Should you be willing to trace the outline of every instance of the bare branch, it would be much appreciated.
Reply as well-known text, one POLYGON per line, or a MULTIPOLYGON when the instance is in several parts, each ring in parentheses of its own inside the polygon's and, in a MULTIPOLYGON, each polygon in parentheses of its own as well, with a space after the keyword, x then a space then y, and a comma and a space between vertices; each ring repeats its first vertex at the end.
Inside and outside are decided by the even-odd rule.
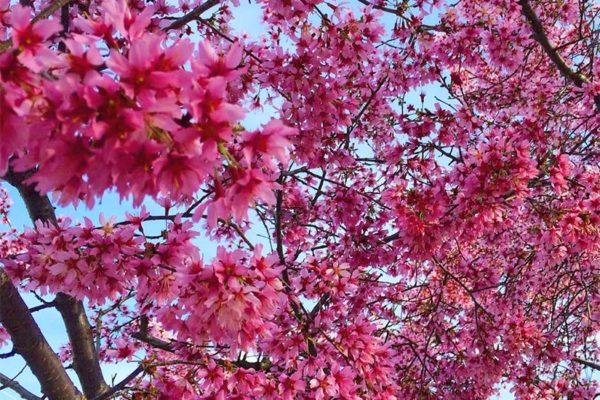
POLYGON ((150 345, 155 348, 163 350, 169 352, 174 352, 174 348, 172 343, 163 340, 152 336, 144 332, 137 332, 133 334, 132 333, 132 337, 140 341, 150 345))
POLYGON ((32 313, 46 309, 55 307, 55 303, 53 302, 48 302, 43 304, 30 308, 30 312, 32 313))
POLYGON ((125 388, 129 382, 130 382, 141 373, 145 370, 144 366, 141 364, 126 377, 124 379, 114 386, 108 391, 93 399, 94 400, 105 400, 109 399, 114 395, 125 388))
POLYGON ((10 378, 4 374, 0 373, 0 383, 4 386, 0 388, 1 391, 4 388, 8 388, 12 390, 24 399, 27 400, 40 400, 40 398, 25 388, 18 382, 14 378, 10 378))
POLYGON ((0 359, 5 359, 13 357, 17 354, 16 353, 13 348, 11 351, 4 353, 0 353, 0 359))
POLYGON ((44 9, 37 15, 32 19, 32 23, 34 23, 44 19, 46 19, 54 14, 58 10, 72 2, 74 0, 57 0, 44 9))
POLYGON ((579 358, 575 358, 571 360, 590 368, 600 371, 600 364, 590 361, 579 358))
POLYGON ((219 0, 208 0, 195 8, 187 14, 180 18, 176 20, 165 28, 163 29, 166 31, 177 29, 179 29, 183 27, 190 22, 199 18, 201 14, 218 4, 219 4, 219 0))
POLYGON ((234 222, 221 219, 218 220, 222 223, 222 224, 233 228, 240 237, 252 252, 255 248, 253 244, 252 244, 245 234, 238 225, 234 222))
POLYGON ((325 305, 329 300, 330 298, 329 294, 325 293, 327 294, 322 295, 321 297, 313 309, 310 311, 309 316, 311 321, 315 319, 318 314, 325 305))

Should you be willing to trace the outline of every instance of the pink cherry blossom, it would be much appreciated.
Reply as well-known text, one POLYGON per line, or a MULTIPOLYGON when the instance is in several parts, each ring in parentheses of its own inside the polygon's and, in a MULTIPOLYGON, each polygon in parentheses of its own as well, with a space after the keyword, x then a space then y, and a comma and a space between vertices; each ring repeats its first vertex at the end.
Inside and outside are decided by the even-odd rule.
POLYGON ((592 399, 598 395, 600 295, 597 291, 600 260, 600 113, 600 64, 596 59, 598 3, 586 1, 464 1, 262 0, 242 7, 239 1, 94 0, 76 3, 0 0, 0 175, 14 190, 0 190, 0 355, 6 372, 19 355, 38 382, 30 396, 27 379, 0 376, 1 384, 29 398, 72 400, 113 397, 132 399, 374 399, 493 399, 509 390, 516 399, 592 399), (47 343, 49 314, 65 343, 47 343), (133 371, 121 382, 110 381, 109 365, 133 371), (26 213, 32 217, 29 227, 21 228, 26 213))
POLYGON ((31 21, 31 8, 18 5, 11 10, 10 24, 12 28, 13 36, 12 34, 13 45, 20 50, 18 57, 19 61, 35 72, 39 72, 43 69, 58 65, 58 60, 56 54, 48 50, 44 44, 51 36, 61 30, 61 24, 55 19, 46 20, 33 23, 31 21))

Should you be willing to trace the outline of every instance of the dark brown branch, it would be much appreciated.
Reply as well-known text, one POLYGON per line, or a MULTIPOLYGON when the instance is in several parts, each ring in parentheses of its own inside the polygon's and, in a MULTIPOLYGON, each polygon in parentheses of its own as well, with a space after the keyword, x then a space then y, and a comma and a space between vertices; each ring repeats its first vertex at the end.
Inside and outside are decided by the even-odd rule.
POLYGON ((430 143, 429 145, 434 149, 438 151, 443 155, 451 159, 453 161, 451 162, 460 163, 464 163, 463 159, 452 154, 443 149, 443 147, 435 144, 436 143, 430 143))
MULTIPOLYGON (((276 249, 279 259, 280 263, 285 267, 286 263, 283 247, 282 225, 281 223, 282 215, 283 193, 281 190, 278 190, 276 194, 276 210, 275 214, 276 236, 276 249)), ((286 280, 286 285, 290 285, 289 279, 287 279, 287 275, 283 276, 286 280)))
POLYGON ((397 232, 383 238, 382 241, 385 243, 389 243, 393 241, 398 239, 400 236, 400 232, 397 232))
POLYGON ((317 201, 322 194, 324 194, 323 189, 324 184, 325 182, 327 171, 323 169, 323 174, 319 181, 319 183, 315 194, 311 200, 310 205, 314 207, 317 201))
POLYGON ((32 313, 46 309, 55 307, 55 303, 53 302, 49 302, 30 308, 29 312, 30 311, 32 313))
POLYGON ((600 371, 600 364, 590 361, 579 358, 575 358, 571 360, 582 365, 583 365, 596 370, 600 371))
POLYGON ((110 389, 110 390, 92 400, 105 400, 109 399, 117 393, 125 388, 129 382, 130 382, 134 379, 141 373, 146 369, 140 364, 137 368, 121 381, 110 389))
MULTIPOLYGON (((103 378, 97 353, 94 344, 92 331, 83 306, 82 302, 60 292, 55 299, 56 306, 61 315, 66 327, 73 353, 73 367, 77 374, 86 397, 93 398, 105 392, 109 389, 103 378)), ((16 173, 10 170, 3 178, 18 190, 26 205, 32 222, 39 221, 57 224, 56 216, 51 203, 47 196, 40 195, 32 185, 26 183, 26 179, 32 175, 32 171, 21 173, 16 173)))
POLYGON ((74 0, 57 0, 44 9, 32 19, 32 23, 34 23, 41 20, 46 19, 53 15, 55 12, 71 3, 74 0))
POLYGON ((132 337, 138 340, 151 345, 152 347, 167 351, 168 352, 174 352, 173 343, 151 336, 148 332, 149 321, 147 315, 143 315, 139 317, 140 323, 139 331, 132 334, 132 337))
POLYGON ((329 300, 330 298, 329 294, 324 294, 319 300, 317 304, 315 306, 310 312, 309 316, 311 321, 315 319, 318 314, 325 305, 329 300))
MULTIPOLYGON (((131 335, 132 337, 157 349, 163 350, 172 353, 176 353, 177 347, 179 345, 186 345, 191 346, 191 344, 186 344, 182 342, 171 342, 160 339, 153 336, 148 333, 148 321, 147 317, 143 316, 140 319, 140 330, 131 335)), ((220 365, 230 364, 240 368, 260 370, 268 371, 271 366, 271 361, 265 358, 261 361, 252 362, 245 360, 238 360, 234 361, 224 360, 216 360, 216 363, 220 365)), ((101 399, 105 399, 103 396, 101 399)))
MULTIPOLYGON (((535 39, 541 46, 545 52, 563 76, 570 80, 578 87, 582 87, 584 84, 589 83, 589 79, 584 75, 573 70, 566 62, 550 41, 547 35, 543 25, 528 0, 519 0, 519 4, 521 5, 523 14, 533 30, 535 39)), ((597 107, 600 111, 600 96, 596 96, 594 99, 597 107)))
POLYGON ((528 0, 520 0, 519 2, 522 8, 522 12, 528 21, 534 33, 535 38, 552 61, 563 75, 569 79, 579 87, 588 82, 587 78, 581 74, 574 71, 567 64, 560 54, 559 54, 550 41, 541 22, 528 0))
MULTIPOLYGON (((136 339, 158 349, 172 353, 176 353, 176 347, 174 343, 163 340, 142 332, 136 332, 131 336, 136 339)), ((271 366, 270 360, 266 359, 259 362, 252 362, 245 360, 228 361, 224 360, 216 360, 216 364, 223 365, 229 363, 240 368, 260 370, 268 371, 271 366)))
POLYGON ((363 115, 370 106, 375 97, 384 85, 388 78, 386 75, 384 78, 380 79, 376 88, 372 92, 370 96, 362 107, 359 112, 356 116, 352 121, 350 126, 348 127, 345 139, 345 145, 348 149, 350 142, 350 137, 355 128, 358 126, 359 122, 363 115))
POLYGON ((222 219, 218 219, 222 224, 233 228, 240 237, 252 252, 255 248, 254 246, 250 241, 245 234, 241 229, 236 223, 232 221, 227 221, 222 219))
POLYGON ((43 393, 51 400, 80 400, 82 396, 69 378, 59 358, 49 345, 32 316, 27 306, 5 272, 0 269, 0 322, 4 327, 11 337, 14 351, 22 356, 40 383, 43 393))
POLYGON ((25 183, 26 180, 33 175, 34 171, 24 172, 20 173, 9 170, 3 179, 16 188, 21 196, 27 208, 30 218, 34 222, 38 220, 45 223, 49 222, 53 224, 57 223, 54 209, 47 196, 42 196, 37 192, 33 186, 25 183))
POLYGON ((81 383, 84 393, 87 398, 94 398, 108 391, 109 387, 104 380, 94 342, 94 338, 92 329, 86 315, 82 302, 75 299, 63 293, 58 293, 56 299, 57 308, 61 315, 65 324, 73 352, 73 367, 77 374, 81 383))
POLYGON ((195 8, 187 14, 180 18, 176 20, 165 28, 163 29, 166 31, 182 28, 190 22, 196 20, 206 11, 218 4, 219 4, 219 0, 208 0, 195 8))
POLYGON ((0 390, 1 390, 5 387, 11 389, 16 393, 22 398, 26 400, 40 400, 40 398, 25 388, 18 382, 13 377, 12 379, 5 375, 0 372, 0 384, 4 385, 0 390))
POLYGON ((174 352, 174 347, 172 343, 152 336, 144 332, 137 332, 133 334, 132 333, 132 337, 140 341, 150 345, 155 348, 163 350, 169 352, 174 352))
POLYGON ((13 357, 17 354, 16 353, 13 348, 13 350, 10 351, 5 353, 1 353, 0 355, 0 359, 5 359, 13 357))

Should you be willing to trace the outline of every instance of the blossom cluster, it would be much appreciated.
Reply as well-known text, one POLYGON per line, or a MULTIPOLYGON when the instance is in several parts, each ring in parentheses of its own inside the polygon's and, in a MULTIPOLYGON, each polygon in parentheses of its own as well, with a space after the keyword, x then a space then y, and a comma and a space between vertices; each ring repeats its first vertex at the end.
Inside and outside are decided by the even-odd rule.
POLYGON ((244 70, 242 63, 243 47, 240 42, 233 43, 224 55, 219 55, 207 40, 195 45, 189 40, 169 37, 165 32, 153 28, 153 6, 140 13, 129 10, 124 2, 108 0, 97 6, 95 12, 75 18, 73 31, 61 43, 65 51, 50 48, 62 28, 57 18, 32 23, 32 8, 16 5, 2 15, 2 26, 9 29, 11 47, 0 54, 0 115, 2 147, 0 155, 0 174, 8 169, 10 156, 18 156, 11 164, 13 168, 23 171, 40 166, 30 180, 41 193, 55 192, 62 205, 84 201, 89 207, 106 190, 115 188, 122 198, 132 196, 138 206, 148 196, 168 195, 176 199, 189 199, 204 186, 215 187, 210 216, 226 217, 232 214, 238 219, 245 215, 247 207, 258 200, 272 203, 274 156, 281 163, 288 163, 288 138, 295 131, 274 120, 258 132, 245 132, 239 124, 246 113, 229 88, 237 85, 244 70))
MULTIPOLYGON (((107 0, 74 3, 59 12, 43 16, 44 4, 0 0, 0 176, 9 171, 31 176, 19 188, 51 195, 61 205, 84 203, 91 207, 107 190, 133 199, 135 213, 119 220, 41 222, 21 235, 14 230, 0 237, 0 262, 21 290, 50 295, 61 292, 86 302, 100 360, 107 363, 137 362, 140 374, 121 388, 122 397, 158 399, 483 399, 496 397, 501 385, 508 385, 517 399, 593 398, 599 387, 587 371, 598 363, 600 320, 600 141, 600 63, 594 62, 599 4, 569 0, 558 2, 465 0, 455 3, 433 0, 368 2, 269 0, 253 4, 267 29, 257 40, 236 31, 235 16, 248 17, 238 2, 107 0), (269 110, 274 118, 253 132, 244 129, 246 110, 269 110), (164 213, 147 213, 152 198, 164 208, 164 213), (205 259, 212 246, 218 249, 214 258, 205 259)), ((76 350, 66 344, 59 353, 66 366, 76 350)), ((6 222, 6 197, 0 192, 0 218, 6 222)))

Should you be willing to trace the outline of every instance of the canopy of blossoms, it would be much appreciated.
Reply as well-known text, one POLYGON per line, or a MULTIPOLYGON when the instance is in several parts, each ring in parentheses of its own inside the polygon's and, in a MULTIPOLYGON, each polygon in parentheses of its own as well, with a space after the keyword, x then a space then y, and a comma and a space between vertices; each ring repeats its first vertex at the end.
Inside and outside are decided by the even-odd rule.
MULTIPOLYGON (((238 0, 0 0, 0 178, 17 189, 32 218, 31 228, 21 232, 10 225, 8 194, 0 191, 0 365, 22 357, 39 382, 44 399, 317 399, 489 399, 505 384, 517 399, 590 399, 597 398, 600 307, 600 4, 592 1, 500 0, 375 0, 256 0, 263 17, 249 22, 267 32, 254 37, 233 30, 235 18, 247 18, 238 0), (79 205, 90 210, 109 192, 134 205, 99 221, 55 215, 54 206, 79 205), (69 340, 57 355, 31 315, 44 308, 58 309, 69 340), (121 381, 110 382, 100 366, 127 364, 132 372, 121 381), (267 116, 262 127, 247 129, 248 114, 267 116), (42 303, 31 308, 22 297, 33 292, 42 303), (207 246, 218 246, 215 258, 205 256, 207 246)), ((0 375, 0 384, 27 399, 42 399, 11 376, 0 375)))

